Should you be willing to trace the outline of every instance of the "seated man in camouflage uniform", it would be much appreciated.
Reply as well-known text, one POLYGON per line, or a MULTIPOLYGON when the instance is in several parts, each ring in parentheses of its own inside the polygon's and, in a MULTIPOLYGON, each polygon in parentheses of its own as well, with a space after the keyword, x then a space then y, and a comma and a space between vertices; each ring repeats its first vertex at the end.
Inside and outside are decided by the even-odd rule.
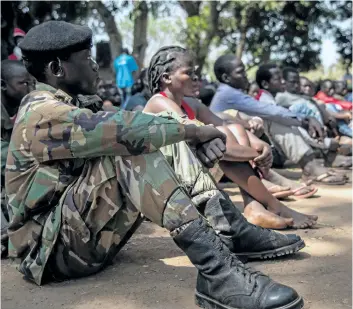
POLYGON ((3 60, 1 63, 1 257, 5 257, 7 252, 8 234, 7 236, 8 221, 7 202, 5 192, 5 169, 10 139, 12 132, 13 126, 20 103, 23 97, 33 90, 34 90, 34 78, 30 76, 22 62, 14 60, 3 60))
MULTIPOLYGON (((298 309, 303 307, 303 299, 291 288, 275 282, 267 276, 244 265, 231 250, 245 256, 256 247, 273 250, 302 242, 296 235, 283 235, 250 225, 233 206, 227 195, 217 189, 208 172, 199 165, 191 181, 196 185, 190 188, 182 184, 171 167, 158 149, 164 146, 185 141, 196 147, 196 153, 202 161, 214 162, 221 158, 225 150, 225 136, 212 126, 198 127, 192 124, 183 125, 170 117, 158 117, 141 113, 93 111, 82 107, 75 98, 79 95, 95 95, 98 79, 98 66, 92 59, 90 51, 92 33, 89 28, 51 20, 30 30, 20 45, 27 70, 39 81, 45 83, 48 91, 33 91, 22 100, 11 140, 6 168, 6 193, 9 199, 11 222, 9 228, 9 256, 21 258, 20 270, 27 278, 39 284, 52 279, 65 279, 86 276, 97 272, 110 262, 141 222, 141 213, 155 223, 169 230, 174 241, 185 253, 198 270, 196 298, 198 305, 204 308, 286 309, 298 309), (216 221, 222 221, 229 232, 217 234, 211 225, 216 221)), ((196 158, 190 152, 190 159, 196 162, 196 158)), ((189 162, 179 162, 180 168, 189 162)))

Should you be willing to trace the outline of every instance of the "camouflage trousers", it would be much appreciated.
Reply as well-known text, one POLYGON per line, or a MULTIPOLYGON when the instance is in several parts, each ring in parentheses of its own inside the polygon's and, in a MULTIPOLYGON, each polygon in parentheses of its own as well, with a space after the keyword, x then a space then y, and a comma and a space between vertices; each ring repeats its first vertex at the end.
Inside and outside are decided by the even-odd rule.
POLYGON ((164 227, 171 231, 182 225, 195 219, 200 216, 197 208, 219 192, 212 177, 195 156, 193 152, 184 141, 164 148, 156 152, 139 156, 117 157, 105 157, 88 160, 78 180, 67 189, 61 200, 62 206, 62 226, 55 247, 47 264, 47 268, 53 277, 60 280, 68 278, 81 277, 95 273, 109 263, 131 236, 143 220, 141 214, 160 226, 164 227))

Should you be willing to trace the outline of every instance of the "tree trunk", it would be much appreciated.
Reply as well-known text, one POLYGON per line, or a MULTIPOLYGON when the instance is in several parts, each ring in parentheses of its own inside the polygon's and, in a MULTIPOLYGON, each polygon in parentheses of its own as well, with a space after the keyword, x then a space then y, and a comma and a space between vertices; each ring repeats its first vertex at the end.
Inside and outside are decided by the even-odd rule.
POLYGON ((112 14, 104 4, 100 1, 96 1, 92 2, 94 7, 98 12, 101 18, 105 25, 105 29, 109 37, 109 41, 111 50, 112 63, 114 61, 117 56, 121 54, 122 48, 122 37, 119 31, 115 22, 114 16, 112 14))
POLYGON ((241 60, 244 50, 246 41, 247 27, 248 15, 247 17, 248 12, 248 8, 246 8, 244 7, 240 13, 241 18, 239 22, 240 36, 238 44, 236 50, 236 57, 241 60))
POLYGON ((246 30, 242 29, 241 34, 240 32, 240 37, 239 42, 237 46, 236 53, 236 57, 241 60, 245 46, 246 40, 246 30))
POLYGON ((148 12, 149 12, 147 4, 144 0, 140 2, 135 2, 135 9, 134 28, 133 32, 134 36, 133 45, 133 54, 139 66, 139 71, 143 66, 146 49, 148 45, 147 39, 148 17, 148 12))
POLYGON ((189 18, 190 17, 191 17, 199 15, 199 11, 200 7, 202 1, 179 1, 179 3, 183 9, 187 12, 189 18))
MULTIPOLYGON (((217 1, 210 1, 210 14, 207 32, 206 37, 204 40, 199 39, 197 43, 198 48, 195 50, 196 56, 197 66, 198 64, 197 74, 200 76, 208 54, 210 45, 217 32, 219 20, 219 14, 222 9, 229 3, 228 1, 222 5, 219 11, 217 7, 218 3, 217 1)), ((189 17, 196 16, 200 14, 200 9, 201 1, 188 2, 190 1, 179 1, 180 4, 184 10, 185 10, 189 17)))
POLYGON ((271 52, 270 47, 269 47, 265 49, 262 55, 261 59, 261 63, 264 63, 265 64, 269 62, 271 57, 271 52))

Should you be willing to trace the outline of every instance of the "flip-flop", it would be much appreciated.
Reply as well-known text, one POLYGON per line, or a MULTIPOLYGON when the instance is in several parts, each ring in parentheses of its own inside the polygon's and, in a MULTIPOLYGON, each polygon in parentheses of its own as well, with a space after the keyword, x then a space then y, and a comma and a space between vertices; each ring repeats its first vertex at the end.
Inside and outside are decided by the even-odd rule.
POLYGON ((262 179, 262 183, 271 194, 278 199, 281 199, 286 198, 292 195, 293 195, 293 191, 291 189, 279 191, 280 192, 271 192, 271 189, 277 187, 285 187, 283 186, 274 184, 269 181, 265 179, 262 179))
POLYGON ((314 187, 311 191, 305 194, 297 195, 295 195, 295 193, 300 191, 301 190, 308 187, 307 185, 304 185, 302 186, 297 189, 293 190, 293 197, 296 199, 304 199, 309 198, 316 194, 318 190, 318 188, 314 187))
POLYGON ((344 177, 343 180, 340 176, 342 175, 338 175, 329 171, 323 174, 316 177, 309 176, 303 175, 303 177, 305 177, 309 179, 314 181, 314 183, 322 184, 327 185, 343 185, 346 183, 346 179, 344 177), (342 180, 330 182, 326 182, 322 180, 326 179, 330 177, 339 177, 342 180))
POLYGON ((352 172, 350 171, 352 170, 347 170, 336 168, 330 168, 329 171, 335 174, 336 173, 338 175, 340 175, 348 179, 349 178, 347 174, 352 172))
MULTIPOLYGON (((294 194, 292 190, 285 190, 287 191, 282 191, 274 193, 271 193, 272 195, 278 199, 283 199, 293 195, 294 194)), ((270 189, 267 190, 270 191, 270 189)))

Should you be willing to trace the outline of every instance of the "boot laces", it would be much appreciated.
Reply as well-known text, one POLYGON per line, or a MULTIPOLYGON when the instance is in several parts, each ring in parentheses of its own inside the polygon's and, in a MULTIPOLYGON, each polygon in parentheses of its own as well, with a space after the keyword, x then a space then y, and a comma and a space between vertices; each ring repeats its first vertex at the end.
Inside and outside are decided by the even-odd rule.
MULTIPOLYGON (((235 271, 241 274, 246 278, 247 276, 249 285, 253 282, 255 282, 254 288, 256 289, 257 285, 256 278, 263 274, 259 271, 255 270, 249 266, 242 263, 233 253, 229 252, 229 256, 231 259, 231 266, 234 267, 235 271)), ((212 242, 215 246, 215 248, 219 249, 221 253, 222 252, 224 251, 225 244, 224 244, 216 237, 212 238, 212 242)))
POLYGON ((250 283, 255 282, 255 288, 257 287, 256 278, 262 274, 261 272, 254 269, 249 266, 244 264, 239 260, 233 255, 233 257, 231 265, 234 266, 236 271, 244 276, 244 278, 247 278, 249 284, 252 284, 250 283))

